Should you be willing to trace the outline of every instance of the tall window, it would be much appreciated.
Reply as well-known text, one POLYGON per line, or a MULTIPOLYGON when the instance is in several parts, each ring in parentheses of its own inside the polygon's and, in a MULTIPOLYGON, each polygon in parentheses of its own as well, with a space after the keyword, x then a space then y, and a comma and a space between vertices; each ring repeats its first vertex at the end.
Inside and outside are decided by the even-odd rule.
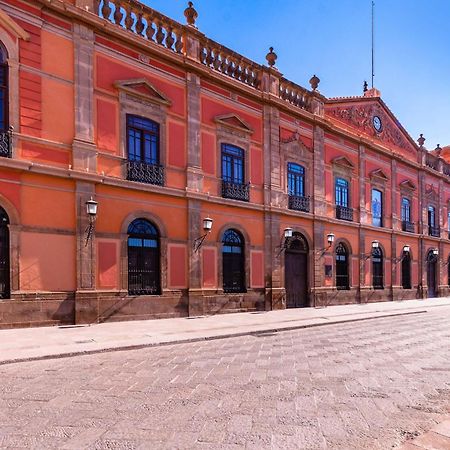
POLYGON ((244 239, 238 231, 231 229, 224 232, 222 241, 223 245, 222 249, 223 267, 223 288, 224 292, 237 293, 246 291, 245 286, 245 244, 244 239))
POLYGON ((298 196, 305 197, 305 171, 304 167, 298 164, 292 163, 288 163, 288 195, 298 196))
POLYGON ((160 294, 160 257, 159 234, 155 226, 145 219, 136 219, 128 226, 128 290, 131 295, 155 295, 160 294))
POLYGON ((222 180, 230 183, 241 184, 245 183, 244 182, 244 152, 241 148, 228 144, 222 144, 222 180))
POLYGON ((336 205, 348 208, 349 206, 349 185, 348 181, 342 178, 337 178, 335 184, 335 191, 336 205))
POLYGON ((402 285, 403 289, 410 289, 412 288, 411 277, 411 256, 409 252, 404 252, 402 260, 401 272, 402 276, 402 285))
POLYGON ((151 120, 136 116, 128 115, 127 120, 128 148, 128 157, 129 161, 136 161, 148 164, 155 165, 159 164, 159 124, 151 120))
POLYGON ((0 42, 0 132, 4 132, 7 131, 9 126, 8 119, 9 114, 8 113, 9 108, 8 103, 9 94, 8 89, 8 68, 7 59, 8 59, 6 51, 0 42))
POLYGON ((339 243, 336 248, 336 288, 340 290, 347 290, 350 288, 349 279, 349 254, 347 248, 343 243, 339 243))
POLYGON ((448 280, 448 284, 450 287, 450 254, 447 261, 448 280))
POLYGON ((440 233, 437 224, 436 210, 434 206, 429 205, 428 208, 428 219, 429 231, 429 235, 439 237, 440 233))
POLYGON ((404 222, 411 222, 411 203, 409 199, 404 197, 403 196, 401 203, 401 220, 404 222))
POLYGON ((378 247, 372 250, 372 284, 374 289, 384 289, 383 274, 383 256, 382 249, 378 247))
POLYGON ((372 189, 372 224, 375 226, 382 227, 382 219, 383 205, 382 192, 376 189, 372 189))

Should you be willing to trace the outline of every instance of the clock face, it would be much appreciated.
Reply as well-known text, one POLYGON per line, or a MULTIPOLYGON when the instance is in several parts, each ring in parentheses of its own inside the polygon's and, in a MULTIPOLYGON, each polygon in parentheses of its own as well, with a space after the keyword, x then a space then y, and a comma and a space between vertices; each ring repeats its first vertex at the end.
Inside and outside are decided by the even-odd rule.
POLYGON ((379 116, 374 116, 373 119, 373 125, 376 131, 379 132, 382 130, 382 122, 379 116))

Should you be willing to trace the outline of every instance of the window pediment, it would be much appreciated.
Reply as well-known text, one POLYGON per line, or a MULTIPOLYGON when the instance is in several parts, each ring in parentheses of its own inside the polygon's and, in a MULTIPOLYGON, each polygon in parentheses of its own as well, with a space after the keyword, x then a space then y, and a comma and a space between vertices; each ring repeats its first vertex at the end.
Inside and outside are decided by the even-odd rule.
POLYGON ((30 41, 30 35, 18 24, 6 13, 0 9, 0 25, 4 28, 14 36, 18 38, 26 41, 30 41))
POLYGON ((345 169, 350 170, 354 170, 355 167, 353 163, 345 156, 338 156, 332 160, 333 165, 338 166, 345 169))
POLYGON ((117 81, 114 84, 117 89, 138 99, 141 99, 149 101, 153 103, 169 106, 171 105, 171 101, 162 93, 149 82, 144 78, 136 79, 117 81))
POLYGON ((416 186, 409 180, 405 180, 400 183, 400 188, 401 188, 408 191, 412 191, 416 190, 416 186))
POLYGON ((381 182, 385 182, 389 180, 389 177, 381 170, 383 169, 377 169, 370 172, 370 178, 373 180, 381 182))
POLYGON ((426 185, 425 193, 428 198, 432 200, 437 201, 438 199, 438 193, 433 185, 428 185, 427 187, 426 185))
POLYGON ((228 128, 248 134, 253 134, 253 129, 245 121, 235 114, 231 113, 231 114, 220 115, 215 117, 214 120, 216 124, 224 126, 228 128))

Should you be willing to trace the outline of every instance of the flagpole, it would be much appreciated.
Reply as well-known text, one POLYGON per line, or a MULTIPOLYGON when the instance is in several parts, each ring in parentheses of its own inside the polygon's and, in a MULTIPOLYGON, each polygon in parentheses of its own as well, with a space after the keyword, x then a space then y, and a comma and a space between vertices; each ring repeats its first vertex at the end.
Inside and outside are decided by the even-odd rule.
POLYGON ((374 85, 374 10, 375 2, 372 0, 372 41, 371 50, 372 76, 371 78, 372 80, 371 86, 373 89, 374 85))

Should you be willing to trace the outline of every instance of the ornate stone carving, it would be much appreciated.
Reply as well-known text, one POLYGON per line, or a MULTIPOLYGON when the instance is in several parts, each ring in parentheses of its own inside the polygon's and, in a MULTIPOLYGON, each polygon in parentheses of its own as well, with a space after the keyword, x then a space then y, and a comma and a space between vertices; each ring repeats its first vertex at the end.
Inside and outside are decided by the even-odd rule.
POLYGON ((380 105, 373 103, 369 105, 338 106, 327 109, 328 113, 340 120, 358 128, 364 133, 387 143, 403 149, 412 150, 414 148, 399 128, 393 124, 391 120, 383 110, 380 105), (383 120, 383 126, 380 132, 376 132, 371 121, 375 115, 379 117, 383 120))

